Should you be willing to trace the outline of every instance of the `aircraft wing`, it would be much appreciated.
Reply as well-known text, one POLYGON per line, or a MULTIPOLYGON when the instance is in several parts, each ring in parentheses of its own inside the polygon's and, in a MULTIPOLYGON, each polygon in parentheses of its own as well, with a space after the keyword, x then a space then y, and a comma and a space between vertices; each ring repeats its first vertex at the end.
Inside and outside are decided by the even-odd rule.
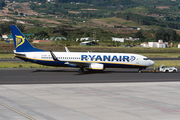
POLYGON ((66 64, 78 66, 88 67, 91 63, 92 62, 80 62, 76 61, 78 62, 72 61, 74 62, 70 61, 65 63, 66 64))
MULTIPOLYGON (((88 69, 95 70, 103 70, 104 69, 104 65, 100 63, 95 63, 88 61, 62 61, 66 63, 63 64, 66 64, 71 67, 79 67, 80 68, 79 72, 81 73, 82 72, 84 67, 87 67, 88 69)), ((61 61, 59 60, 58 59, 51 50, 50 52, 54 61, 61 61)))

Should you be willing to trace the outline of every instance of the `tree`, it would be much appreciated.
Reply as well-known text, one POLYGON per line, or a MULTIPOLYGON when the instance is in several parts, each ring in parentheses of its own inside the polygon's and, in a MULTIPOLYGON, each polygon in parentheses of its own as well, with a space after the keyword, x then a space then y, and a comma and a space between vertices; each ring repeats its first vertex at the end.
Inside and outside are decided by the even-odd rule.
POLYGON ((142 33, 141 31, 138 31, 135 35, 136 38, 144 39, 145 38, 142 33))
POLYGON ((21 12, 20 15, 21 16, 25 15, 21 12))
POLYGON ((61 35, 63 36, 67 36, 67 34, 64 28, 66 26, 58 26, 58 30, 61 35))
POLYGON ((17 24, 17 27, 21 30, 19 31, 24 32, 25 28, 25 26, 21 24, 17 24))
POLYGON ((178 35, 177 36, 176 31, 169 29, 160 28, 156 30, 155 35, 155 39, 157 40, 161 39, 166 42, 171 41, 169 40, 173 41, 177 41, 178 35))
POLYGON ((36 34, 39 34, 40 38, 44 38, 45 36, 49 36, 47 32, 43 31, 41 31, 36 34))
POLYGON ((0 1, 0 9, 2 10, 5 5, 6 5, 4 1, 0 1))
POLYGON ((7 23, 0 24, 0 34, 3 35, 1 34, 6 34, 10 33, 11 29, 10 31, 10 25, 15 24, 15 22, 5 22, 7 23))
POLYGON ((16 10, 14 14, 17 15, 18 15, 18 12, 16 10))

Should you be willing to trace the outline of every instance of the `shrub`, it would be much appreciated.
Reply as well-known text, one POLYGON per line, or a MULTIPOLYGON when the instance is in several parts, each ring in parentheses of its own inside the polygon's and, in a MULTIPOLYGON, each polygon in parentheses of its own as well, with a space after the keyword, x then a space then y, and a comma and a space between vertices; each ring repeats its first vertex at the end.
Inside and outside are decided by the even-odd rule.
POLYGON ((24 67, 20 64, 19 67, 20 68, 24 67))

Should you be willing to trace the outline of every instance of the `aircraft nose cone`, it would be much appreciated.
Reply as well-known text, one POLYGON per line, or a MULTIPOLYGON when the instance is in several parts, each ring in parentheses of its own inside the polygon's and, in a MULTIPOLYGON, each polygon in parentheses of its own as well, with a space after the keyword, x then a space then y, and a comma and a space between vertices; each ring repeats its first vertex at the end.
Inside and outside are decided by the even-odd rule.
POLYGON ((150 66, 154 65, 156 63, 154 61, 150 61, 150 66))

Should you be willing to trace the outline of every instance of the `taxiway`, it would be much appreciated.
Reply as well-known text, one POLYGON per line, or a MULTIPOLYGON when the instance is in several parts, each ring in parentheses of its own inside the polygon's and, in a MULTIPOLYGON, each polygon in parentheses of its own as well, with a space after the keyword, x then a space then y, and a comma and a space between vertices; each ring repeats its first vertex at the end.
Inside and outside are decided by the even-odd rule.
POLYGON ((57 68, 55 69, 0 69, 0 116, 0 120, 111 120, 118 120, 116 119, 129 120, 176 120, 180 118, 180 104, 179 100, 180 96, 180 77, 179 73, 138 73, 137 70, 131 69, 132 70, 124 69, 107 69, 106 71, 94 73, 85 72, 85 74, 77 74, 77 69, 57 68))

